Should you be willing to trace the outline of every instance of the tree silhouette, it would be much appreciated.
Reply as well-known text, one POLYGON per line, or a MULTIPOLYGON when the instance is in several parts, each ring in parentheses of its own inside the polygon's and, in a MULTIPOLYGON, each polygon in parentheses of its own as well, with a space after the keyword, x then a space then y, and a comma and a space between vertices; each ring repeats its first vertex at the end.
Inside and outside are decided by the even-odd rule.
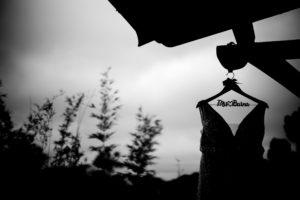
POLYGON ((89 138, 98 140, 100 142, 100 146, 92 146, 89 148, 93 151, 97 152, 97 156, 93 162, 94 165, 109 174, 114 173, 115 168, 122 166, 119 161, 121 156, 120 152, 116 150, 116 144, 110 144, 109 141, 116 132, 112 128, 116 125, 117 119, 117 113, 121 107, 119 103, 118 90, 113 89, 113 85, 114 81, 110 78, 109 73, 112 68, 108 68, 102 75, 100 82, 100 102, 98 110, 94 103, 90 107, 97 109, 97 113, 92 113, 91 117, 98 120, 97 127, 98 131, 92 134, 91 134, 89 138))
MULTIPOLYGON (((4 99, 6 96, 6 94, 3 94, 0 90, 0 157, 2 161, 0 162, 3 162, 3 158, 5 158, 8 153, 10 149, 10 144, 9 144, 12 140, 12 134, 13 124, 12 122, 10 113, 6 107, 6 105, 4 99)), ((0 79, 0 87, 2 87, 2 82, 0 79)))
MULTIPOLYGON (((1 115, 0 122, 0 135, 1 141, 0 139, 1 150, 3 150, 5 143, 7 140, 13 128, 13 124, 11 118, 10 112, 7 110, 6 105, 4 101, 4 99, 6 96, 6 94, 3 94, 0 90, 0 117, 1 115)), ((0 87, 2 87, 2 82, 0 79, 0 87)))
POLYGON ((78 131, 74 136, 69 130, 69 129, 71 125, 74 121, 77 116, 78 111, 80 108, 84 99, 84 94, 78 94, 77 96, 67 97, 66 96, 66 101, 68 105, 63 114, 64 118, 64 119, 63 123, 59 126, 60 140, 54 142, 55 146, 54 148, 55 154, 54 159, 52 163, 53 166, 68 167, 72 167, 77 165, 79 161, 83 154, 80 150, 80 140, 78 131))
POLYGON ((296 147, 296 151, 299 152, 300 150, 300 137, 299 133, 300 127, 299 123, 300 121, 300 108, 297 108, 299 109, 291 114, 293 115, 289 115, 285 116, 284 121, 284 129, 286 133, 287 138, 292 142, 295 143, 296 147))
POLYGON ((136 130, 136 132, 130 133, 133 138, 132 140, 132 144, 127 146, 129 153, 127 157, 126 164, 128 168, 132 171, 134 175, 139 176, 153 175, 155 172, 146 168, 150 165, 154 164, 153 160, 157 157, 151 154, 157 149, 154 148, 158 143, 154 140, 157 135, 161 134, 162 128, 161 121, 157 119, 152 119, 155 118, 143 114, 142 108, 140 107, 137 112, 136 117, 138 124, 136 130))
POLYGON ((52 133, 52 121, 55 114, 54 105, 54 101, 57 97, 62 95, 63 94, 62 90, 59 95, 54 95, 51 99, 47 98, 46 99, 44 103, 42 105, 34 104, 34 108, 32 109, 30 114, 28 117, 28 121, 24 123, 23 130, 32 136, 37 144, 41 145, 45 152, 48 146, 48 151, 50 148, 50 143, 49 138, 51 137, 52 133))
POLYGON ((291 146, 289 142, 285 139, 273 138, 272 139, 270 143, 270 147, 267 153, 267 157, 271 162, 282 165, 286 165, 287 164, 287 160, 290 159, 290 156, 292 152, 291 146))
MULTIPOLYGON (((47 155, 43 154, 43 149, 39 146, 34 143, 34 138, 29 134, 22 129, 15 129, 9 112, 4 101, 4 98, 6 95, 0 92, 0 160, 1 158, 0 172, 3 173, 1 177, 6 177, 8 174, 10 179, 15 178, 19 178, 22 176, 31 174, 41 169, 44 165, 47 159, 47 155)), ((0 82, 0 86, 2 86, 1 81, 0 82)))

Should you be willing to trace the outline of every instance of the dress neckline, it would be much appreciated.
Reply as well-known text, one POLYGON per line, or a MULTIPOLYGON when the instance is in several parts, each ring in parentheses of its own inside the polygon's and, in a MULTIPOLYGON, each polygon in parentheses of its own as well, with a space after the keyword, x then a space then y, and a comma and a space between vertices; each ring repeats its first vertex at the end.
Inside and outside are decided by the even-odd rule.
POLYGON ((262 103, 258 103, 242 120, 238 125, 236 132, 235 130, 235 135, 229 125, 223 117, 206 101, 203 101, 214 114, 226 125, 226 127, 228 130, 231 136, 231 137, 235 138, 238 134, 242 126, 253 113, 262 105, 263 105, 262 103))

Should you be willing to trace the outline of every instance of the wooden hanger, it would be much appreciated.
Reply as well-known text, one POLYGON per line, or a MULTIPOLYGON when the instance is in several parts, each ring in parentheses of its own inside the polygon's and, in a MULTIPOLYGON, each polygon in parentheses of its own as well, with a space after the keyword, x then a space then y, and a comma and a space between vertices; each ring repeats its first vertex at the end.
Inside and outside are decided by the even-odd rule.
MULTIPOLYGON (((230 91, 232 90, 253 101, 259 104, 264 104, 268 109, 268 104, 263 101, 251 96, 248 94, 242 91, 238 85, 237 84, 237 80, 233 78, 232 79, 228 78, 224 81, 223 82, 224 88, 217 94, 205 100, 202 100, 208 103, 209 102, 230 91)), ((199 102, 196 107, 198 108, 199 106, 199 102)))

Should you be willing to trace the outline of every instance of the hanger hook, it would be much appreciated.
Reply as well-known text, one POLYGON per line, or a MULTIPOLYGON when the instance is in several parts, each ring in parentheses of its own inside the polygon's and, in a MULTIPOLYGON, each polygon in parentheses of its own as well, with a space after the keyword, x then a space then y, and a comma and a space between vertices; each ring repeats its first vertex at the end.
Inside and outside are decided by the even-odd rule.
POLYGON ((229 72, 225 75, 228 76, 230 75, 228 74, 232 74, 232 77, 231 78, 227 77, 232 80, 233 80, 235 76, 234 72, 229 72))

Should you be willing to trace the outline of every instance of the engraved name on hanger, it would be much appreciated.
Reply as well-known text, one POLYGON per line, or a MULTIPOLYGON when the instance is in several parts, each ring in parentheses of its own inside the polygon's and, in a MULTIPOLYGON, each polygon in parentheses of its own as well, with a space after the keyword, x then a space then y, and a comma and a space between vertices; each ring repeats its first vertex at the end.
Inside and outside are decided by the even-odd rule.
POLYGON ((247 102, 243 102, 241 101, 238 102, 237 100, 234 99, 230 101, 225 101, 218 99, 217 102, 216 106, 227 107, 248 107, 251 105, 247 102))

